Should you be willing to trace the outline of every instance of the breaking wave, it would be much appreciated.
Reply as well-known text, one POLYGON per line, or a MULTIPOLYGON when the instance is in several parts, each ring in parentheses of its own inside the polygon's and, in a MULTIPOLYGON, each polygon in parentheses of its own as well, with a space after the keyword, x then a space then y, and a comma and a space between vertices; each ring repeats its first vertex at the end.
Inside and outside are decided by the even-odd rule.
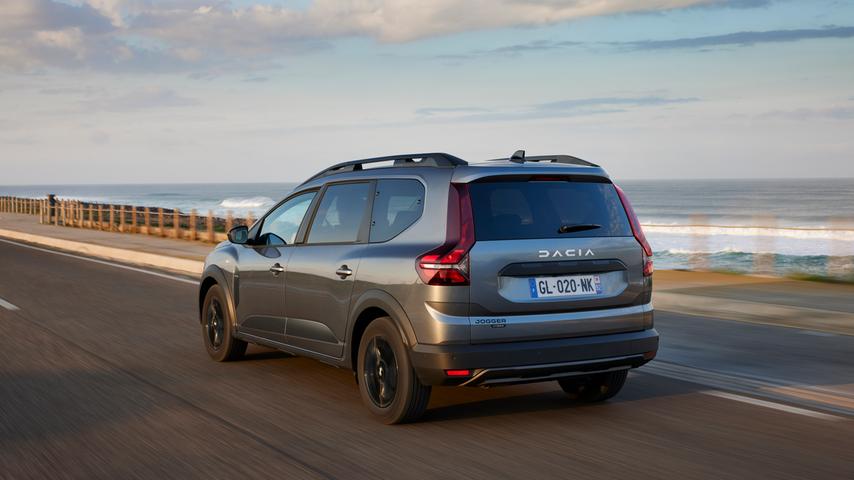
POLYGON ((665 224, 642 224, 644 231, 648 233, 671 235, 704 236, 768 237, 799 239, 808 240, 834 240, 846 242, 854 242, 854 228, 789 227, 722 225, 687 225, 665 224))
POLYGON ((263 208, 271 206, 274 202, 271 198, 258 196, 260 197, 238 198, 228 198, 221 201, 219 205, 220 208, 240 209, 263 208))

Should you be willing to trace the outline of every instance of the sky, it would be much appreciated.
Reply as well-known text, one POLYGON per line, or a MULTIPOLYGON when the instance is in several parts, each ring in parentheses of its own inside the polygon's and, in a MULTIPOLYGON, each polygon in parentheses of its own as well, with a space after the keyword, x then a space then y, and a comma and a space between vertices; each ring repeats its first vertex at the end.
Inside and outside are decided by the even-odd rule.
POLYGON ((259 182, 296 182, 335 162, 399 153, 442 151, 473 161, 507 156, 519 148, 533 154, 570 154, 598 163, 620 179, 854 177, 854 1, 828 0, 279 0, 4 0, 0 5, 0 184, 259 182))

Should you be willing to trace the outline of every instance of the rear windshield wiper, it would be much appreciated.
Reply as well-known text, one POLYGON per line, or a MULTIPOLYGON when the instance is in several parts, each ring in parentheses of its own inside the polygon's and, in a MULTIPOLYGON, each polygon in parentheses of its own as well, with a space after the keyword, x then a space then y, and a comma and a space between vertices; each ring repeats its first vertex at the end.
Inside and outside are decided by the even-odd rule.
POLYGON ((570 233, 583 231, 597 229, 602 227, 598 224, 566 224, 568 225, 563 225, 559 228, 558 233, 564 234, 565 233, 570 233))

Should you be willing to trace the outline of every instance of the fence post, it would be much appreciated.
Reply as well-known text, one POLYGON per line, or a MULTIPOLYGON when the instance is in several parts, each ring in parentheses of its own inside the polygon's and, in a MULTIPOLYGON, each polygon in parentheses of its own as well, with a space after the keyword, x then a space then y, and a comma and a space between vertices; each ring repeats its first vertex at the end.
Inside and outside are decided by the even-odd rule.
POLYGON ((190 240, 197 241, 197 213, 196 209, 191 209, 190 217, 189 222, 189 232, 190 240))
POLYGON ((95 208, 93 204, 89 202, 88 207, 88 228, 90 229, 94 229, 95 227, 95 218, 94 214, 95 212, 95 208))
POLYGON ((776 259, 774 252, 775 237, 770 233, 763 235, 761 230, 775 229, 777 225, 775 216, 767 215, 758 215, 752 224, 757 226, 756 247, 756 252, 754 255, 754 263, 753 268, 755 273, 762 275, 770 275, 774 274, 776 259))
POLYGON ((164 212, 163 208, 158 208, 158 218, 159 234, 161 237, 165 237, 166 235, 164 219, 164 212))
POLYGON ((247 227, 251 227, 251 226, 254 222, 254 220, 252 211, 249 211, 245 219, 245 223, 247 227))
POLYGON ((233 215, 232 211, 228 210, 227 213, 225 227, 226 234, 227 233, 233 228, 233 215))
POLYGON ((119 216, 120 216, 118 228, 119 232, 124 232, 125 228, 125 207, 126 206, 122 205, 119 208, 119 216))
POLYGON ((78 228, 83 228, 84 226, 84 206, 82 202, 83 201, 78 201, 77 204, 78 216, 78 220, 77 224, 78 228))
POLYGON ((177 239, 181 238, 180 214, 178 209, 173 209, 173 237, 177 239))
MULTIPOLYGON (((845 243, 839 239, 835 234, 830 241, 830 246, 826 262, 826 276, 836 278, 844 278, 852 274, 851 269, 850 262, 846 262, 846 258, 850 259, 853 252, 850 247, 846 248, 845 243)), ((852 231, 852 224, 844 218, 838 217, 832 217, 830 220, 830 229, 834 231, 852 231)))
POLYGON ((131 228, 130 233, 135 234, 137 233, 137 221, 138 223, 137 214, 137 207, 133 206, 131 206, 131 228))
POLYGON ((144 207, 144 220, 145 232, 147 235, 151 235, 150 213, 150 208, 148 207, 144 207))
POLYGON ((99 203, 97 207, 97 216, 98 230, 104 230, 104 223, 103 208, 103 204, 99 203))
POLYGON ((213 222, 213 213, 210 209, 207 216, 206 221, 207 241, 210 243, 214 243, 215 241, 213 222))

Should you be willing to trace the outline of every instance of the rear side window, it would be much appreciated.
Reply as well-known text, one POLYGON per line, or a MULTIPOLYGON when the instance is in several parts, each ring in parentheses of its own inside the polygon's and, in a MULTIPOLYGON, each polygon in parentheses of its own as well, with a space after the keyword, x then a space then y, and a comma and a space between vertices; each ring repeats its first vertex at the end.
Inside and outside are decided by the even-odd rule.
POLYGON ((403 179, 378 180, 376 195, 373 207, 370 238, 370 242, 382 242, 392 239, 417 221, 422 216, 424 197, 424 187, 419 181, 403 179))
POLYGON ((503 181, 470 184, 476 236, 477 240, 492 240, 632 236, 631 229, 614 185, 608 183, 557 181, 503 181))
POLYGON ((368 198, 371 187, 369 183, 336 184, 328 187, 323 196, 311 226, 307 243, 315 244, 322 243, 351 243, 356 242, 367 210, 368 198))

